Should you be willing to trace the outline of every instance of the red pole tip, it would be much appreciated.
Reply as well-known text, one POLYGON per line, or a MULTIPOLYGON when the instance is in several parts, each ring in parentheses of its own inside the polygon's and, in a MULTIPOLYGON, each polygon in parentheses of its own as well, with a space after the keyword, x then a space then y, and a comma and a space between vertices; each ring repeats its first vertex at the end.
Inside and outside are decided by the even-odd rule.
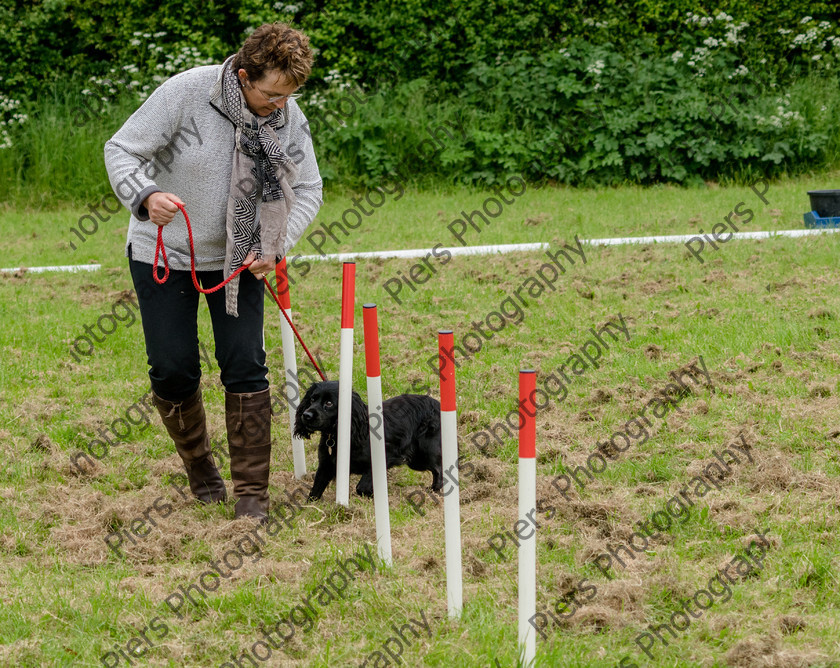
POLYGON ((289 287, 286 259, 284 256, 280 262, 276 264, 275 272, 277 291, 281 308, 287 310, 291 310, 289 287))
POLYGON ((351 262, 345 262, 343 266, 342 291, 341 328, 353 328, 354 324, 355 288, 355 263, 351 262))
POLYGON ((371 378, 381 376, 377 310, 375 304, 365 304, 363 308, 363 323, 365 354, 366 370, 367 376, 371 378))
POLYGON ((536 442, 535 417, 537 412, 536 403, 536 373, 532 370, 520 370, 519 377, 519 458, 535 458, 536 442))
POLYGON ((456 406, 454 348, 454 339, 452 330, 439 330, 439 355, 441 411, 456 411, 456 406))

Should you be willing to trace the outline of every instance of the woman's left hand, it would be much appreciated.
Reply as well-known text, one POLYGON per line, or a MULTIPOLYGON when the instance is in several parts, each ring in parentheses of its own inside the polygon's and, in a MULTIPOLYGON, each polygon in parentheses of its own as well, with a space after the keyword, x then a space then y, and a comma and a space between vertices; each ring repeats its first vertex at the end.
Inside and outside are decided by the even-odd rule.
POLYGON ((252 251, 247 256, 242 264, 247 264, 251 263, 248 269, 254 276, 261 280, 270 274, 274 273, 276 263, 273 259, 263 258, 256 260, 254 252, 252 251))

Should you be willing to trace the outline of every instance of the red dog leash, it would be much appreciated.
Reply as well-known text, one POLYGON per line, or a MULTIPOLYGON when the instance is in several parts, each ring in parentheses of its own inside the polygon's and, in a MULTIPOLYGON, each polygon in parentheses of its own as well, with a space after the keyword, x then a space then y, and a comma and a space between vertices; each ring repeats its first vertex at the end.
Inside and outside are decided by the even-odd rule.
MULTIPOLYGON (((198 283, 195 266, 195 255, 193 235, 189 218, 184 206, 180 204, 176 204, 184 216, 189 238, 192 282, 195 288, 199 293, 210 294, 216 292, 251 265, 243 265, 218 285, 209 289, 202 289, 198 283)), ((169 267, 163 240, 163 226, 158 226, 157 240, 153 270, 153 277, 156 283, 163 285, 169 277, 169 267), (162 256, 165 273, 162 278, 158 276, 158 259, 162 256)), ((280 311, 292 329, 297 338, 322 380, 328 380, 318 365, 280 302, 279 298, 265 276, 263 280, 277 304, 280 311)))

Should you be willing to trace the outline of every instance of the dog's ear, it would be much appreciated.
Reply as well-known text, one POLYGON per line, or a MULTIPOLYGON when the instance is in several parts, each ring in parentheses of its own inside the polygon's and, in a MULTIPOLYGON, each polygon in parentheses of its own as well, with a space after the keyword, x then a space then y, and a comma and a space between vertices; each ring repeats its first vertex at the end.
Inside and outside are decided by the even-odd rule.
POLYGON ((366 442, 369 432, 368 408, 357 393, 353 391, 351 406, 352 406, 351 415, 351 435, 353 440, 362 443, 366 442))
POLYGON ((302 418, 303 413, 312 405, 312 396, 314 392, 315 385, 311 385, 308 389, 301 401, 295 413, 295 426, 294 435, 298 437, 306 439, 310 438, 313 433, 304 426, 302 418))

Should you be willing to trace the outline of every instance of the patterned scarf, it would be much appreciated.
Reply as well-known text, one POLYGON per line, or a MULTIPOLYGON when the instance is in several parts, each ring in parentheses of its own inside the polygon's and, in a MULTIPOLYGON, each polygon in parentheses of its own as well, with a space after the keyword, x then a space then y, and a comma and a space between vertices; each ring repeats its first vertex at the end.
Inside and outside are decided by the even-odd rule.
MULTIPOLYGON (((210 102, 235 125, 235 147, 228 198, 226 224, 226 247, 224 277, 228 277, 242 265, 248 253, 253 250, 258 258, 278 258, 284 255, 288 214, 295 201, 294 193, 288 182, 297 178, 297 167, 281 147, 276 131, 286 123, 285 109, 277 109, 265 118, 253 114, 246 105, 238 77, 232 68, 232 55, 224 63, 216 81, 210 92, 210 102), (256 199, 261 192, 261 201, 256 199)), ((238 317, 237 304, 239 281, 239 275, 225 286, 226 313, 238 317)))

